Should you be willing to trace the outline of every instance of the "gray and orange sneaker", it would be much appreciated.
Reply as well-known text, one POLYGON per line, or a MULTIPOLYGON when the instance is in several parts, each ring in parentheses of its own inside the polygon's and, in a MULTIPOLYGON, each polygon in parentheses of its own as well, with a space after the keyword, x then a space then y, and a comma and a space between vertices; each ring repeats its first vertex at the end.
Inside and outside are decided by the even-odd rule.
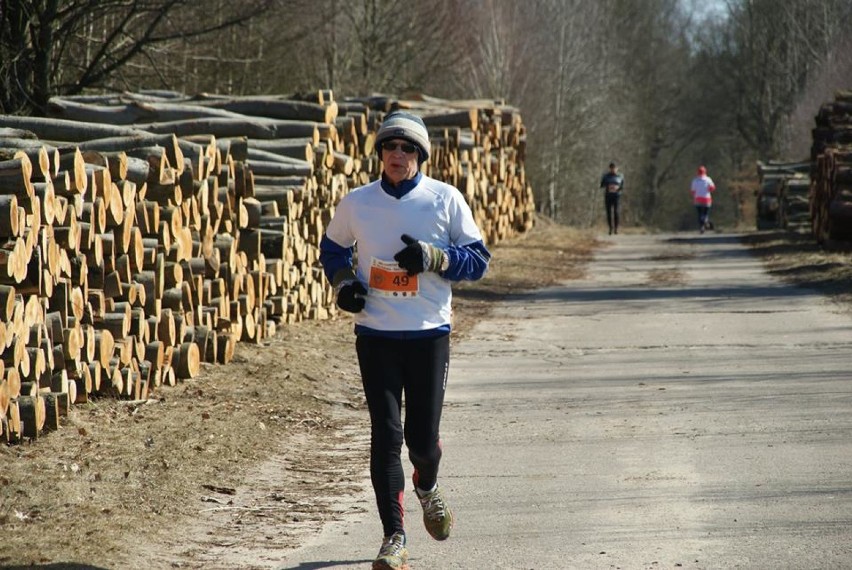
POLYGON ((450 531, 453 525, 454 521, 453 513, 447 505, 441 491, 440 487, 436 485, 434 489, 430 492, 421 494, 415 485, 415 492, 420 502, 423 509, 423 517, 425 528, 432 538, 441 541, 447 539, 450 535, 450 531))
POLYGON ((406 546, 406 538, 404 532, 397 532, 392 535, 383 539, 382 545, 378 554, 372 565, 372 570, 409 570, 408 562, 408 552, 406 546))

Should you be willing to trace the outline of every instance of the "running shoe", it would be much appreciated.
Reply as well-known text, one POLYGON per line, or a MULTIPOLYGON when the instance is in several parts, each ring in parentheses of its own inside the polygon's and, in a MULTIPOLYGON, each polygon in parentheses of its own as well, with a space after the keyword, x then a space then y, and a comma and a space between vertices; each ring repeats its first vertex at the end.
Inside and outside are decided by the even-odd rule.
POLYGON ((382 545, 378 554, 372 565, 372 570, 409 570, 408 562, 408 552, 405 545, 406 539, 405 534, 401 532, 397 532, 392 535, 383 539, 382 545))
POLYGON ((454 522, 454 518, 452 512, 445 502, 440 487, 436 486, 433 491, 421 495, 420 491, 415 486, 415 492, 420 502, 423 509, 423 517, 425 528, 433 539, 441 541, 448 538, 454 522))

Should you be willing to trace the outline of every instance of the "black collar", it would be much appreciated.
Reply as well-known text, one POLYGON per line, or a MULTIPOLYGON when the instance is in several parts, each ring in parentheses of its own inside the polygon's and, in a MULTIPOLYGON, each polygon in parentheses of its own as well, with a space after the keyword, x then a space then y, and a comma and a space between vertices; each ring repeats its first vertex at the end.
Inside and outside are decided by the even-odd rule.
POLYGON ((398 199, 400 199, 416 187, 420 182, 423 176, 421 172, 417 172, 417 174, 412 178, 401 181, 398 185, 394 186, 386 176, 384 173, 382 174, 381 185, 382 189, 388 194, 398 199))

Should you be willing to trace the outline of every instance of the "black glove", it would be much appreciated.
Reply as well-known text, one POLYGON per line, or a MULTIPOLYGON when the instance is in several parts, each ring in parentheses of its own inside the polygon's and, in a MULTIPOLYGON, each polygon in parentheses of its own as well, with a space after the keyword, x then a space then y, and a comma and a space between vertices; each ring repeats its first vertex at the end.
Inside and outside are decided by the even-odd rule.
POLYGON ((347 281, 340 284, 337 290, 337 296, 336 303, 339 308, 350 313, 358 313, 365 307, 365 301, 364 297, 368 292, 364 285, 359 281, 347 281))
POLYGON ((410 276, 426 271, 440 272, 446 260, 446 255, 441 249, 421 241, 419 241, 407 234, 402 234, 401 239, 407 246, 395 254, 394 259, 398 263, 401 268, 405 269, 410 276))
POLYGON ((333 281, 333 285, 337 294, 336 303, 339 308, 350 313, 356 313, 361 311, 365 305, 365 301, 364 297, 368 292, 366 288, 361 282, 357 280, 355 273, 351 267, 346 267, 338 271, 334 276, 333 281))

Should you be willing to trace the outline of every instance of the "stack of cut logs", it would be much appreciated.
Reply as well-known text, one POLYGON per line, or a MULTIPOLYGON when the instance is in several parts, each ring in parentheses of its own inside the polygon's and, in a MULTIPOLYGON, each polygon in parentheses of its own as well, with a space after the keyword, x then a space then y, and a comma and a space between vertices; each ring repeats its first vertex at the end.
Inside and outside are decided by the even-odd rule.
POLYGON ((458 186, 465 194, 490 245, 532 227, 533 197, 523 169, 525 133, 518 110, 496 102, 380 99, 336 102, 328 90, 301 97, 231 97, 154 92, 52 99, 49 118, 0 117, 0 439, 13 442, 56 428, 71 405, 101 395, 144 401, 155 388, 197 375, 201 362, 228 363, 238 341, 256 342, 274 333, 277 325, 335 315, 334 297, 318 265, 318 244, 338 200, 350 189, 368 182, 382 170, 374 150, 374 132, 387 111, 401 106, 423 116, 432 133, 433 157, 424 168, 433 176, 458 186))
POLYGON ((810 184, 809 173, 811 165, 809 161, 800 162, 758 161, 757 166, 760 188, 757 194, 757 229, 782 228, 797 231, 808 231, 810 226, 809 190, 810 184))
POLYGON ((415 99, 400 100, 381 97, 349 100, 370 109, 370 129, 375 131, 385 114, 394 110, 404 110, 422 117, 429 130, 432 153, 428 164, 424 165, 424 171, 432 177, 448 182, 462 191, 487 242, 492 244, 532 228, 534 213, 534 201, 531 187, 526 179, 524 165, 526 145, 525 129, 518 109, 501 102, 490 100, 467 100, 455 101, 422 96, 415 99))
POLYGON ((813 130, 813 140, 811 154, 811 220, 813 233, 819 243, 828 246, 835 245, 852 240, 852 91, 838 92, 834 101, 822 105, 816 117, 816 126, 813 130))

